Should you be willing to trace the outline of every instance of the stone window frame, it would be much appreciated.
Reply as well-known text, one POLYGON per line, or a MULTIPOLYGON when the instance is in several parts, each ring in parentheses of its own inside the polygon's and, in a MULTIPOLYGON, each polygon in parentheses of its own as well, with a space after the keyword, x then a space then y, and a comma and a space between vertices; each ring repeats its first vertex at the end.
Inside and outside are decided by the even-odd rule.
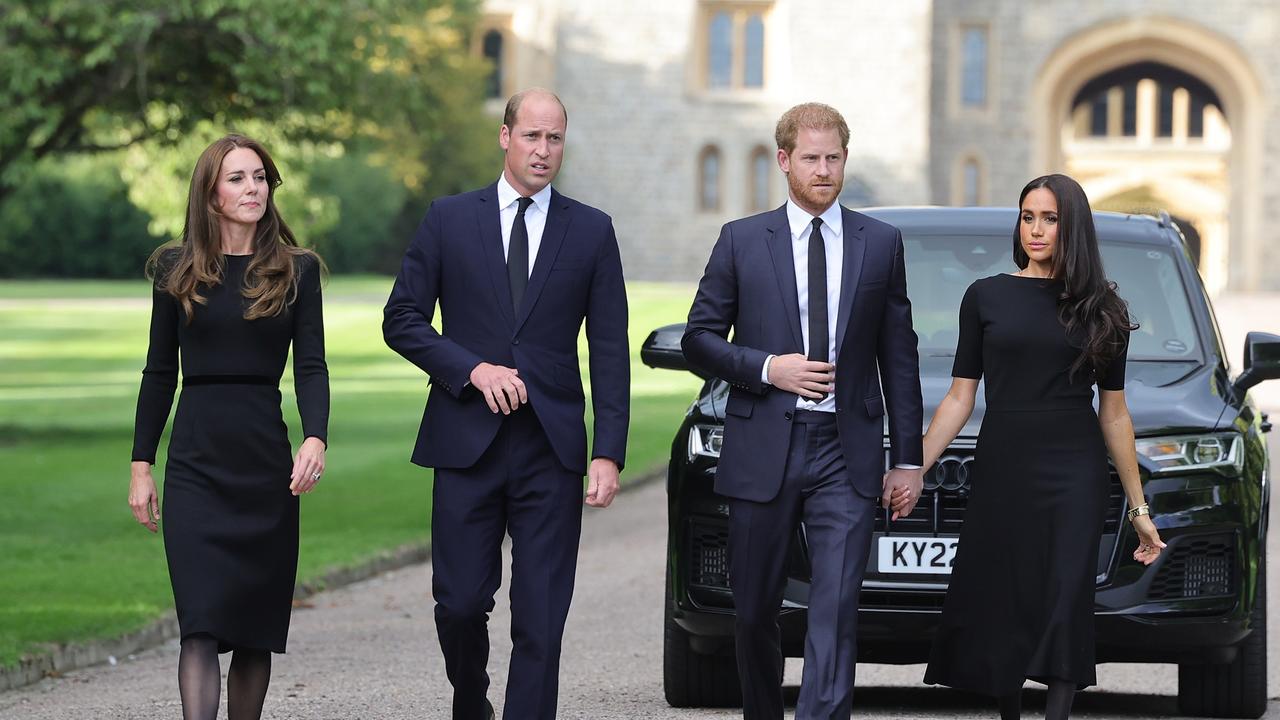
POLYGON ((724 155, 715 143, 708 142, 702 146, 697 156, 695 197, 697 210, 703 213, 719 212, 724 205, 724 155), (708 195, 707 160, 714 159, 716 164, 713 193, 713 197, 708 195))
POLYGON ((981 119, 995 119, 995 109, 998 105, 997 70, 999 60, 997 45, 993 43, 994 27, 990 21, 978 19, 958 19, 951 23, 948 35, 949 39, 947 51, 948 106, 952 117, 969 117, 981 119), (969 30, 982 30, 986 38, 985 98, 982 105, 970 105, 964 103, 963 69, 965 36, 969 30))
POLYGON ((952 170, 952 175, 950 204, 957 207, 984 206, 990 204, 989 191, 990 187, 988 166, 980 152, 972 148, 958 154, 955 159, 952 170), (976 187, 974 191, 975 201, 972 205, 968 201, 968 193, 966 169, 973 166, 976 170, 976 187))
POLYGON ((700 0, 698 4, 694 38, 691 47, 693 58, 692 89, 697 93, 712 95, 750 96, 764 94, 770 87, 770 61, 776 42, 771 42, 773 22, 772 17, 777 0, 700 0), (731 22, 731 59, 729 85, 725 87, 711 87, 710 31, 713 19, 721 12, 728 12, 731 22), (761 83, 758 87, 745 85, 746 67, 746 36, 748 19, 759 15, 763 25, 761 61, 761 83))
POLYGON ((505 107, 505 103, 518 87, 515 80, 516 65, 515 60, 515 38, 511 14, 491 13, 483 16, 478 22, 474 29, 471 41, 471 52, 475 57, 484 59, 484 40, 492 32, 500 33, 502 41, 501 54, 498 67, 499 79, 498 96, 486 96, 485 101, 487 106, 497 106, 499 112, 505 107))
POLYGON ((770 161, 774 155, 766 144, 758 144, 752 147, 748 155, 747 190, 747 203, 749 211, 755 213, 767 211, 773 207, 774 197, 773 181, 771 175, 771 171, 774 166, 770 161), (757 191, 760 182, 764 182, 765 196, 762 204, 758 202, 757 191), (766 158, 762 178, 757 163, 761 157, 766 158))

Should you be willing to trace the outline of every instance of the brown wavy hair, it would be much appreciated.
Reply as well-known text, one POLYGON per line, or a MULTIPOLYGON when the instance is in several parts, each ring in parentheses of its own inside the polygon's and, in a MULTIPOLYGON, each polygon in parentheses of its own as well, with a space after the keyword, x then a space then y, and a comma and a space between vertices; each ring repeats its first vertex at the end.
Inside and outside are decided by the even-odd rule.
POLYGON ((1071 177, 1060 174, 1049 174, 1030 181, 1020 193, 1018 216, 1013 233, 1013 258, 1019 269, 1025 269, 1031 260, 1021 244, 1022 205, 1027 195, 1034 189, 1048 189, 1056 198, 1059 219, 1057 241, 1052 260, 1051 277, 1063 283, 1057 299, 1059 320, 1074 343, 1078 343, 1081 353, 1069 368, 1071 376, 1086 366, 1101 375, 1124 348, 1127 334, 1139 327, 1131 321, 1127 303, 1116 292, 1117 285, 1106 277, 1090 204, 1082 187, 1071 177))
POLYGON ((162 245, 149 257, 146 275, 181 303, 189 324, 196 304, 204 304, 207 300, 200 293, 201 287, 219 286, 224 275, 225 260, 222 254, 219 220, 222 215, 215 203, 217 185, 223 161, 230 152, 238 148, 253 150, 262 161, 268 185, 264 216, 257 223, 253 244, 253 256, 246 271, 242 295, 248 302, 243 317, 248 320, 278 315, 297 298, 298 259, 312 257, 323 268, 323 264, 315 253, 299 246, 293 233, 283 219, 274 201, 275 191, 282 181, 278 168, 262 144, 243 135, 229 134, 213 143, 199 156, 191 178, 184 229, 179 243, 162 245))

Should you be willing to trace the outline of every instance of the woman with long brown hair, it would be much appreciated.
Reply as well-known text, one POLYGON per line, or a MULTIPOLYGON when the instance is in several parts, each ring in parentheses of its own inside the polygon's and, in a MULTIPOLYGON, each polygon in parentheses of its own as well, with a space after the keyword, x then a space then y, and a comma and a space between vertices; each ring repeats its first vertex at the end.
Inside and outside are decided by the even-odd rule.
POLYGON ((1133 328, 1126 305, 1105 275, 1091 210, 1083 189, 1071 178, 1056 173, 1032 180, 1022 191, 1012 240, 1017 271, 974 281, 962 300, 952 385, 934 415, 924 439, 924 465, 929 468, 949 446, 973 412, 979 380, 985 378, 986 409, 976 447, 974 482, 946 599, 925 680, 996 697, 1004 720, 1020 718, 1020 692, 1026 678, 1047 684, 1046 719, 1067 719, 1076 689, 1095 684, 1093 615, 1096 565, 1109 490, 1108 453, 1123 486, 1136 539, 1135 559, 1150 565, 1165 547, 1148 513, 1138 473, 1134 434, 1123 391, 1129 333, 1133 328), (1097 386, 1098 411, 1092 407, 1097 386))
POLYGON ((162 514, 151 469, 178 382, 179 359, 183 380, 164 472, 163 535, 181 636, 178 676, 184 719, 212 720, 217 716, 221 687, 218 653, 233 652, 227 683, 229 718, 243 720, 260 717, 270 676, 271 652, 285 652, 298 555, 299 495, 312 490, 324 471, 329 399, 322 321, 319 256, 300 247, 275 206, 274 194, 282 179, 263 145, 240 135, 228 135, 209 146, 197 161, 190 185, 186 222, 180 245, 159 247, 147 265, 154 284, 149 348, 137 405, 129 503, 137 521, 155 533, 162 514), (282 417, 279 383, 292 344, 295 391, 305 438, 294 455, 282 417))

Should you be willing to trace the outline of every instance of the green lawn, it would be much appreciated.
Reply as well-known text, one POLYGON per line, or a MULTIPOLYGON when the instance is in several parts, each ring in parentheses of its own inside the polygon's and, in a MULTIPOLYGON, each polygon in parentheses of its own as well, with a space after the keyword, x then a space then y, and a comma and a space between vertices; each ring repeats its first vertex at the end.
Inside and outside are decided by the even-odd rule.
MULTIPOLYGON (((0 556, 0 665, 7 665, 44 644, 113 636, 139 628, 169 610, 172 603, 161 542, 134 522, 126 503, 134 405, 145 354, 150 292, 143 282, 3 281, 0 290, 0 556)), ((319 490, 304 498, 300 579, 315 578, 334 567, 352 564, 378 551, 429 537, 430 472, 407 463, 426 394, 425 376, 385 347, 380 334, 381 308, 391 281, 381 277, 334 277, 326 288, 326 331, 333 396, 327 474, 319 490)), ((638 347, 651 328, 684 319, 693 290, 689 285, 634 284, 629 287, 633 357, 632 420, 627 477, 634 478, 664 463, 672 432, 699 383, 692 375, 648 369, 639 363, 638 347)), ((285 378, 285 417, 297 440, 291 383, 285 378)), ((156 470, 162 478, 163 453, 156 470)))

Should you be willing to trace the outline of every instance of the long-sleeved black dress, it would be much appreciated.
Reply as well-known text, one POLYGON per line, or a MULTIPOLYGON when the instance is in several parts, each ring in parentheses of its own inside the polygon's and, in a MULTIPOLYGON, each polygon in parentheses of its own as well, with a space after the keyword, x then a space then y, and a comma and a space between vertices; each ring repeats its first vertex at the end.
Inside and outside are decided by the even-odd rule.
POLYGON ((985 380, 986 411, 977 442, 973 484, 940 624, 924 681, 999 697, 1015 693, 1026 679, 1071 681, 1082 687, 1095 684, 1094 611, 1096 566, 1109 489, 1107 452, 1093 403, 1095 382, 1103 390, 1123 390, 1127 350, 1114 359, 1099 378, 1086 367, 1071 375, 1069 368, 1080 352, 1058 319, 1057 298, 1063 286, 1057 281, 1002 274, 976 281, 966 292, 960 310, 960 332, 952 376, 985 380))
POLYGON ((182 638, 201 633, 216 637, 221 652, 240 647, 285 652, 298 557, 299 502, 289 491, 293 452, 282 416, 279 383, 292 342, 294 382, 304 435, 327 439, 329 395, 318 262, 306 255, 295 260, 299 273, 297 299, 277 316, 245 321, 242 285, 252 256, 224 255, 223 282, 200 290, 207 303, 195 305, 190 324, 178 300, 154 288, 149 350, 137 405, 133 460, 153 462, 177 384, 180 357, 183 380, 165 467, 162 524, 167 559, 182 638))

